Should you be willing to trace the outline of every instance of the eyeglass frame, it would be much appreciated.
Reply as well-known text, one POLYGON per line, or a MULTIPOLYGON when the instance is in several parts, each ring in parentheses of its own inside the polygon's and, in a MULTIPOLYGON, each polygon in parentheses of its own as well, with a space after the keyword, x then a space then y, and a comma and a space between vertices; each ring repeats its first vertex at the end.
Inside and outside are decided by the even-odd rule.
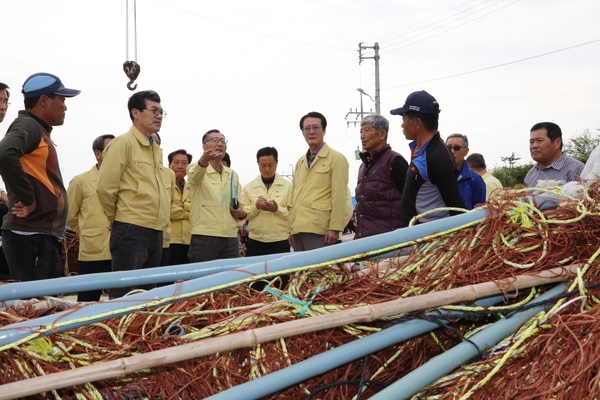
POLYGON ((202 143, 205 144, 209 142, 209 141, 214 143, 218 143, 227 144, 228 142, 228 140, 224 138, 220 138, 212 137, 214 138, 209 138, 204 142, 202 143))
POLYGON ((162 118, 166 118, 167 114, 167 112, 163 110, 160 110, 156 108, 152 107, 153 108, 149 108, 145 107, 147 108, 142 109, 142 111, 147 110, 151 112, 156 116, 161 116, 162 118))
POLYGON ((306 127, 302 128, 302 132, 304 133, 308 133, 312 131, 316 131, 315 132, 321 129, 323 129, 323 126, 319 125, 312 125, 314 126, 306 127))

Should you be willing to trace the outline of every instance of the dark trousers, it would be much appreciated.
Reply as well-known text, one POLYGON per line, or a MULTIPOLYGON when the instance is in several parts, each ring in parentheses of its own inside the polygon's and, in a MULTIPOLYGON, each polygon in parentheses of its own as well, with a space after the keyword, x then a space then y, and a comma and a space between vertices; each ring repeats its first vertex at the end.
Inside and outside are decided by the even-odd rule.
POLYGON ((239 257, 239 241, 237 237, 233 238, 218 237, 202 235, 192 235, 191 241, 188 253, 188 258, 190 262, 200 262, 220 259, 237 258, 239 257))
POLYGON ((189 245, 181 244, 170 244, 170 259, 169 261, 170 265, 178 265, 185 264, 189 263, 188 257, 189 245))
MULTIPOLYGON (((302 251, 306 251, 324 247, 331 245, 325 242, 325 235, 321 235, 312 233, 299 233, 293 235, 294 250, 295 252, 302 251)), ((333 244, 339 243, 341 241, 337 241, 333 244)))
MULTIPOLYGON (((8 266, 4 253, 3 249, 4 248, 0 249, 0 275, 9 275, 10 273, 8 267, 8 266)), ((8 208, 4 203, 0 202, 0 222, 1 222, 4 216, 8 211, 8 208)))
MULTIPOLYGON (((87 261, 78 260, 78 271, 79 275, 93 274, 98 273, 111 272, 111 260, 87 261)), ((102 293, 102 289, 95 290, 85 291, 78 293, 78 301, 83 302, 90 302, 99 301, 101 297, 102 293)))
MULTIPOLYGON (((258 241, 248 238, 246 242, 247 249, 246 252, 246 257, 283 253, 290 252, 290 246, 288 240, 267 243, 258 241)), ((250 286, 257 291, 262 291, 272 279, 256 281, 251 283, 250 286)), ((281 279, 280 284, 278 281, 274 283, 275 288, 282 289, 286 287, 289 280, 289 275, 285 274, 277 276, 281 279)))
MULTIPOLYGON (((110 249, 112 256, 112 272, 136 270, 156 267, 160 266, 162 254, 162 241, 163 235, 162 231, 155 230, 132 224, 114 221, 112 228, 110 239, 110 249)), ((110 288, 109 295, 111 299, 123 296, 137 287, 133 286, 131 287, 117 288, 110 288)), ((153 288, 157 285, 144 285, 137 288, 148 290, 153 288)))
POLYGON ((289 243, 287 239, 285 240, 273 242, 262 242, 248 238, 246 242, 246 256, 256 256, 274 254, 281 253, 290 252, 290 247, 289 243))
POLYGON ((2 230, 2 246, 10 272, 11 279, 22 281, 32 281, 59 277, 62 274, 63 266, 60 255, 60 244, 58 238, 50 235, 42 234, 24 235, 16 234, 8 230, 2 230))

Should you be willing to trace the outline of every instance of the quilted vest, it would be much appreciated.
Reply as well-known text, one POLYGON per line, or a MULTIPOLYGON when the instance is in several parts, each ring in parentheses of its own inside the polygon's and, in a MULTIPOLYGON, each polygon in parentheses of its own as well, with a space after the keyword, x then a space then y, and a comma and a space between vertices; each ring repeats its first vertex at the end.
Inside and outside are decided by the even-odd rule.
POLYGON ((364 158, 359 170, 358 182, 355 192, 357 202, 356 211, 357 226, 356 239, 392 231, 402 227, 401 212, 401 198, 402 194, 392 179, 390 173, 394 159, 400 155, 391 149, 389 144, 374 152, 371 162, 369 164, 364 158))

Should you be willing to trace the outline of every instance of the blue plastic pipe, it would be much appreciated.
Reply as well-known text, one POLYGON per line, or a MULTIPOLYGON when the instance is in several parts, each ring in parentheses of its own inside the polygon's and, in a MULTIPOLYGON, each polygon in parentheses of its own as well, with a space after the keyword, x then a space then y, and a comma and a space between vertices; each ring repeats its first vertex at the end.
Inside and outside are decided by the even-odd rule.
MULTIPOLYGON (((226 285, 233 285, 252 276, 295 269, 349 256, 362 254, 418 239, 435 233, 470 224, 485 218, 488 214, 486 209, 477 209, 467 213, 415 226, 404 228, 391 232, 309 251, 292 253, 269 261, 246 265, 242 268, 237 268, 172 285, 161 287, 145 292, 105 302, 94 303, 80 309, 55 314, 7 326, 0 330, 0 346, 2 346, 19 341, 42 329, 52 327, 42 334, 49 335, 53 331, 62 331, 76 328, 129 313, 128 307, 137 306, 141 309, 151 306, 150 302, 177 294, 179 301, 191 297, 190 293, 211 289, 226 285), (55 321, 60 321, 61 325, 56 327, 55 321)), ((60 282, 72 278, 61 278, 60 282)))
POLYGON ((80 275, 44 280, 42 285, 39 281, 17 282, 0 286, 0 301, 4 301, 16 299, 27 299, 36 297, 110 288, 114 288, 188 280, 236 268, 242 268, 249 264, 267 261, 281 256, 281 253, 272 255, 230 259, 223 259, 207 262, 193 263, 173 266, 127 271, 80 275))
MULTIPOLYGON (((493 324, 469 338, 472 343, 463 342, 430 360, 417 369, 412 371, 388 387, 371 397, 372 400, 390 400, 407 399, 438 379, 453 371, 461 365, 472 359, 480 356, 476 346, 483 351, 495 345, 515 332, 528 320, 551 305, 542 305, 517 313, 509 318, 505 318, 493 324)), ((557 285, 531 302, 532 305, 541 302, 564 292, 568 284, 562 283, 557 285)))
POLYGON ((429 235, 434 232, 447 229, 476 221, 484 218, 488 215, 486 210, 474 210, 467 213, 429 223, 401 229, 383 234, 343 243, 307 252, 295 253, 285 253, 244 258, 224 259, 198 263, 138 270, 84 275, 44 280, 43 286, 38 281, 13 283, 0 286, 0 301, 15 299, 23 299, 48 295, 53 295, 108 288, 125 287, 193 279, 237 268, 241 268, 258 263, 269 262, 269 270, 273 271, 272 263, 275 259, 292 258, 291 264, 299 267, 374 251, 393 246, 408 240, 412 240, 429 235))
MULTIPOLYGON (((242 268, 248 265, 288 256, 289 252, 272 255, 233 259, 225 259, 206 262, 139 270, 74 276, 70 277, 44 280, 43 286, 38 281, 13 283, 0 286, 0 301, 19 299, 25 299, 48 295, 55 295, 108 288, 114 288, 153 284, 193 279, 237 268, 242 268)), ((322 249, 315 250, 317 262, 341 258, 385 248, 407 241, 430 235, 434 232, 448 229, 471 223, 487 217, 489 213, 484 209, 477 209, 466 213, 436 221, 362 239, 344 243, 322 249)), ((547 209, 556 207, 559 201, 556 196, 544 193, 536 193, 531 196, 539 209, 547 209)), ((379 257, 391 257, 395 252, 380 252, 379 257)), ((303 257, 308 253, 304 252, 298 257, 303 257)), ((301 265, 310 265, 305 263, 301 265)))
MULTIPOLYGON (((365 356, 431 331, 440 328, 439 324, 423 320, 407 320, 368 336, 319 354, 308 359, 278 371, 234 387, 207 398, 211 400, 243 399, 258 399, 316 376, 326 373, 331 370, 365 356)), ((504 297, 499 295, 475 301, 474 306, 479 307, 491 306, 502 302, 504 297)), ((447 324, 447 321, 441 319, 445 315, 460 316, 461 312, 453 312, 444 311, 429 314, 440 319, 440 323, 447 324)))

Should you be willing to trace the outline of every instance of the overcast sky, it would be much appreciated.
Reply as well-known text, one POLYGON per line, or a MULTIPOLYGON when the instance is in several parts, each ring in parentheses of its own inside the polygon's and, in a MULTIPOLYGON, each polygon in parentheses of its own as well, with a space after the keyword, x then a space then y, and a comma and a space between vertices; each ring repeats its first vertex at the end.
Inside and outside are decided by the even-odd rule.
MULTIPOLYGON (((0 0, 3 29, 0 81, 11 85, 11 106, 0 130, 5 131, 22 106, 21 85, 30 74, 43 71, 57 74, 68 87, 83 90, 80 96, 68 100, 65 124, 53 130, 65 183, 94 164, 91 142, 100 134, 123 134, 131 126, 126 105, 130 94, 122 62, 135 59, 141 66, 137 89, 156 89, 168 114, 161 131, 165 156, 174 149, 185 148, 197 159, 201 152, 201 135, 215 127, 228 137, 232 165, 244 185, 258 174, 255 155, 259 148, 272 145, 280 151, 278 173, 291 174, 292 166, 307 148, 298 125, 300 117, 311 110, 323 113, 328 119, 326 143, 345 154, 350 163, 350 189, 354 190, 359 163, 353 153, 359 146, 359 125, 347 124, 357 117, 347 112, 360 110, 359 86, 375 98, 374 60, 366 59, 359 65, 358 43, 369 46, 380 43, 381 113, 390 120, 389 143, 408 159, 408 146, 401 129, 401 117, 389 115, 389 109, 400 107, 410 92, 425 89, 437 98, 441 106, 440 131, 443 138, 452 133, 464 133, 470 138, 470 151, 484 154, 488 167, 501 166, 501 158, 515 154, 523 164, 531 161, 528 150, 529 128, 538 121, 554 121, 562 127, 564 139, 600 127, 600 3, 596 0, 559 1, 555 0, 431 0, 427 2, 379 0, 244 1, 138 0, 135 24, 132 11, 127 19, 127 0, 82 1, 70 0, 0 0)), ((375 109, 372 100, 363 96, 363 110, 375 109)), ((373 50, 365 49, 362 56, 373 57, 373 50)))

